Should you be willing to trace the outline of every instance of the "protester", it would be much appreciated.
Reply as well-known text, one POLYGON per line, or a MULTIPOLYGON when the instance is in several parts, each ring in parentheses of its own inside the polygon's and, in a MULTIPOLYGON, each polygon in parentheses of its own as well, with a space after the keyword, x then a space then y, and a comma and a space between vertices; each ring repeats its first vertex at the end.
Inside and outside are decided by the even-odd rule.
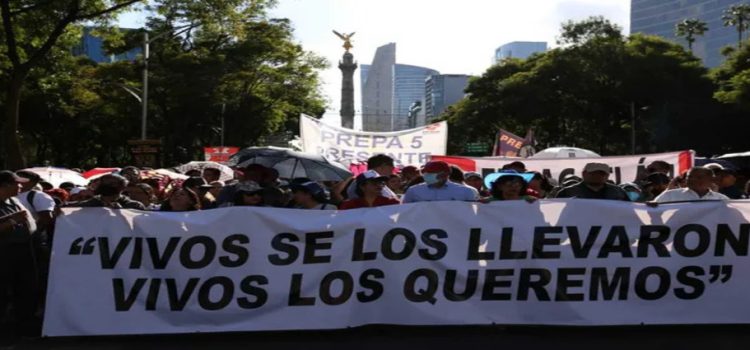
POLYGON ((33 219, 21 203, 14 197, 18 196, 22 186, 30 181, 9 171, 0 171, 0 338, 9 339, 20 335, 39 336, 40 332, 40 323, 35 314, 40 294, 39 286, 37 278, 36 263, 33 253, 31 235, 36 229, 33 219))
POLYGON ((76 187, 76 185, 74 183, 70 182, 64 182, 60 184, 59 188, 64 190, 69 193, 70 192, 72 188, 76 187))
POLYGON ((519 161, 515 161, 510 163, 503 166, 501 170, 512 170, 517 172, 518 173, 523 173, 527 172, 526 167, 524 163, 519 161))
POLYGON ((645 201, 651 201, 657 197, 662 193, 668 189, 669 185, 672 180, 666 174, 659 172, 655 172, 650 174, 646 177, 642 183, 642 199, 645 201))
POLYGON ((235 173, 238 182, 233 184, 225 184, 218 197, 215 204, 217 207, 232 206, 237 198, 236 193, 237 187, 246 182, 251 182, 258 186, 262 183, 275 183, 278 177, 278 172, 258 164, 250 164, 243 168, 238 168, 235 173))
MULTIPOLYGON (((395 165, 393 158, 383 154, 379 154, 369 158, 367 164, 368 171, 372 170, 381 176, 389 176, 394 173, 395 165)), ((346 198, 350 199, 357 198, 356 185, 356 181, 354 181, 348 186, 346 198)), ((382 195, 389 198, 398 199, 398 195, 396 194, 386 186, 383 186, 382 195)))
POLYGON ((128 183, 133 184, 139 183, 141 180, 140 174, 140 170, 137 167, 133 166, 126 166, 120 170, 119 174, 125 178, 126 180, 127 178, 128 183))
POLYGON ((201 171, 197 169, 192 169, 187 171, 183 174, 189 177, 201 177, 202 175, 201 171))
POLYGON ((386 184, 389 189, 398 195, 405 193, 403 189, 404 185, 404 184, 400 175, 396 174, 391 174, 388 178, 387 182, 386 184))
POLYGON ((289 195, 283 190, 277 187, 266 187, 261 189, 261 194, 263 206, 268 207, 284 208, 288 207, 289 203, 291 199, 289 195))
POLYGON ((396 199, 387 197, 382 195, 388 177, 384 176, 373 170, 369 170, 355 177, 355 189, 357 197, 347 200, 340 205, 340 209, 344 210, 361 208, 376 207, 390 205, 395 205, 401 203, 396 199))
POLYGON ((656 160, 658 161, 654 161, 647 166, 646 169, 647 174, 651 174, 658 173, 663 174, 669 176, 672 171, 672 166, 668 163, 664 161, 656 160))
POLYGON ((640 202, 644 201, 643 198, 643 193, 641 187, 634 183, 624 183, 619 185, 625 192, 631 202, 640 202))
POLYGON ((471 187, 447 181, 451 171, 450 167, 447 163, 440 161, 432 161, 427 163, 422 171, 425 183, 410 187, 405 194, 403 200, 404 203, 409 203, 431 201, 477 201, 479 198, 478 191, 471 187))
POLYGON ((156 205, 156 198, 154 190, 149 184, 143 183, 131 184, 129 183, 122 194, 133 200, 141 203, 145 206, 147 210, 157 210, 159 205, 156 205))
POLYGON ((219 181, 221 176, 221 170, 220 170, 216 168, 205 168, 204 167, 202 176, 204 180, 205 179, 206 183, 211 183, 217 181, 219 181))
POLYGON ((408 184, 417 178, 421 175, 419 170, 417 167, 413 166, 406 166, 401 170, 401 174, 404 184, 408 184))
POLYGON ((549 178, 545 177, 542 173, 538 172, 530 172, 533 176, 531 180, 528 183, 527 194, 534 197, 539 199, 547 197, 556 187, 551 183, 549 178))
POLYGON ((491 195, 489 191, 485 187, 482 175, 476 172, 467 172, 464 174, 465 184, 477 190, 481 198, 485 198, 491 195))
POLYGON ((581 183, 564 188, 557 194, 556 198, 570 198, 615 200, 630 201, 624 190, 617 186, 607 182, 611 171, 609 165, 601 163, 587 163, 582 171, 583 179, 581 183))
POLYGON ((304 209, 325 210, 336 210, 337 208, 335 205, 328 203, 328 196, 324 188, 320 184, 310 181, 300 184, 292 184, 290 187, 292 191, 294 204, 298 208, 304 209))
POLYGON ((46 234, 46 230, 50 227, 54 219, 54 212, 56 204, 53 198, 44 192, 33 189, 41 182, 41 177, 35 173, 27 171, 20 171, 15 174, 29 181, 22 184, 22 192, 18 194, 17 198, 22 204, 32 215, 35 221, 37 230, 33 233, 46 234))
POLYGON ((257 183, 253 181, 245 181, 238 184, 235 189, 234 199, 232 203, 233 206, 264 206, 262 192, 263 188, 257 183))
POLYGON ((512 170, 507 170, 497 173, 491 174, 484 180, 490 184, 491 197, 489 199, 490 202, 494 201, 513 200, 525 200, 532 203, 536 198, 527 194, 528 183, 534 175, 532 174, 520 174, 512 170))
POLYGON ((209 193, 216 199, 218 199, 219 195, 225 184, 221 181, 215 181, 208 184, 212 187, 209 189, 209 193))
POLYGON ((160 210, 170 212, 179 212, 196 211, 201 209, 201 203, 197 194, 188 188, 175 188, 169 195, 167 199, 162 204, 160 210))
POLYGON ((122 194, 128 184, 128 180, 122 176, 115 174, 108 174, 98 178, 99 181, 95 191, 95 196, 90 199, 78 202, 72 202, 67 204, 68 207, 106 207, 114 209, 127 209, 146 210, 146 207, 141 203, 130 199, 122 194))
POLYGON ((70 192, 70 196, 68 202, 77 202, 84 201, 90 199, 94 197, 94 192, 86 187, 74 187, 70 192))
POLYGON ((711 190, 714 178, 714 174, 711 169, 704 167, 694 167, 687 172, 686 180, 687 188, 675 189, 666 191, 657 197, 653 202, 660 203, 686 201, 723 200, 729 200, 729 198, 722 194, 711 190))
POLYGON ((199 176, 193 176, 183 181, 182 186, 182 188, 186 188, 192 191, 197 194, 199 194, 201 185, 202 186, 207 185, 207 183, 205 179, 199 176))
POLYGON ((465 185, 465 179, 463 170, 458 167, 459 166, 454 165, 450 165, 450 170, 449 181, 459 184, 465 185))
POLYGON ((734 169, 722 168, 714 171, 715 175, 715 182, 718 188, 718 192, 724 195, 733 200, 744 199, 746 198, 745 194, 736 186, 737 182, 737 173, 734 169))
POLYGON ((69 192, 61 188, 56 188, 58 189, 54 189, 44 192, 48 195, 54 200, 56 205, 58 206, 68 202, 70 197, 70 196, 69 192))
POLYGON ((46 181, 40 181, 38 186, 42 188, 41 189, 42 191, 46 191, 54 189, 54 186, 50 183, 46 181))

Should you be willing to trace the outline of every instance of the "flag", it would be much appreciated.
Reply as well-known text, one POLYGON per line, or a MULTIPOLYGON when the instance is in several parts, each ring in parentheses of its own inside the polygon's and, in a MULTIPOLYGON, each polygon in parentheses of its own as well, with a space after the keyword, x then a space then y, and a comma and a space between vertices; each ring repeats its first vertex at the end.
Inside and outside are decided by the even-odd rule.
POLYGON ((503 129, 500 129, 496 137, 495 141, 495 145, 493 151, 493 156, 517 157, 519 152, 524 145, 524 138, 518 136, 503 129))

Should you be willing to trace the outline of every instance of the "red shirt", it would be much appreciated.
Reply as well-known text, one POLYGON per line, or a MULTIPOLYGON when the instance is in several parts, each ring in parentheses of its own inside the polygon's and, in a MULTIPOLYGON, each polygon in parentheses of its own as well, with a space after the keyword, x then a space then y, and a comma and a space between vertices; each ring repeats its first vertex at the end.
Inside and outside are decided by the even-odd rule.
POLYGON ((383 196, 377 196, 373 203, 371 207, 364 198, 358 198, 345 201, 339 206, 339 210, 355 209, 360 208, 376 207, 390 205, 395 205, 401 203, 397 200, 392 198, 388 198, 383 196))

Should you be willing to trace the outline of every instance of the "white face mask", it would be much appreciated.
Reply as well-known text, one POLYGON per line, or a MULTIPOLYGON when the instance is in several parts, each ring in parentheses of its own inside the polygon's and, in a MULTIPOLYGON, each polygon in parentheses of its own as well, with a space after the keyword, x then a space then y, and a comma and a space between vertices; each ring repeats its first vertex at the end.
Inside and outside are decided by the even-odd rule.
POLYGON ((436 173, 424 173, 423 176, 425 183, 429 185, 433 185, 439 183, 440 181, 438 178, 438 174, 436 173))

